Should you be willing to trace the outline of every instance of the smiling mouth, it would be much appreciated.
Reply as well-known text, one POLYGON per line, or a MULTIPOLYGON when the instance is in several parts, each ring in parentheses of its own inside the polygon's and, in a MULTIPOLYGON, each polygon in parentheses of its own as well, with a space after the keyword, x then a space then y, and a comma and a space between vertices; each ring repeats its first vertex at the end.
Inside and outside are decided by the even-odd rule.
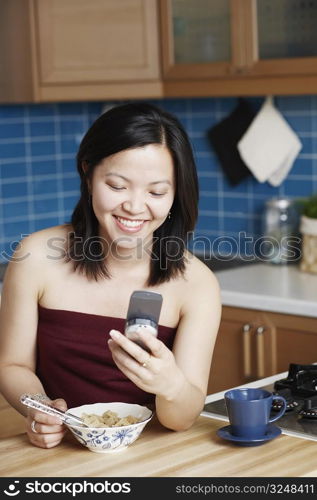
POLYGON ((141 228, 144 224, 144 223, 148 221, 141 219, 143 220, 135 219, 129 219, 117 216, 114 216, 114 217, 119 224, 119 225, 124 227, 125 229, 132 230, 137 230, 141 228))

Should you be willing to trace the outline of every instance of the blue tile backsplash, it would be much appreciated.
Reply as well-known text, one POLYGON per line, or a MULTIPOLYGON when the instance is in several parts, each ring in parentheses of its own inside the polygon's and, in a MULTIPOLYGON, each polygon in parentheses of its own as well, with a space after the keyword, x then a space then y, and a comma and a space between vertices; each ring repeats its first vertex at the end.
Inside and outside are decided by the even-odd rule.
MULTIPOLYGON (((112 105, 117 103, 94 102, 30 105, 14 105, 0 106, 0 261, 5 261, 22 236, 49 226, 68 222, 79 194, 79 179, 76 171, 75 158, 78 146, 83 134, 102 111, 105 105, 112 105)), ((229 184, 206 137, 206 130, 229 114, 237 104, 237 98, 208 98, 151 100, 157 105, 175 114, 184 125, 191 139, 198 168, 200 188, 199 218, 195 233, 194 249, 211 248, 214 253, 236 252, 241 239, 261 234, 261 214, 265 200, 274 196, 304 197, 317 191, 317 96, 275 97, 275 104, 300 138, 303 147, 288 177, 279 187, 275 188, 266 183, 261 184, 250 176, 234 188, 229 184)), ((255 108, 259 108, 263 98, 249 98, 255 108)))

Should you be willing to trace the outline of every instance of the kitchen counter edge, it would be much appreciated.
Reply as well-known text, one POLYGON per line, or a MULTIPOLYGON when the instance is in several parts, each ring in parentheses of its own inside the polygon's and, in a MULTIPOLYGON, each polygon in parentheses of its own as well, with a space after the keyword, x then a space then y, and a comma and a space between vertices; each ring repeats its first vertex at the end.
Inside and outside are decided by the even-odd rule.
POLYGON ((227 306, 258 310, 317 318, 317 275, 305 273, 301 272, 297 266, 276 266, 263 263, 215 272, 217 278, 221 289, 222 302, 223 306, 227 306))

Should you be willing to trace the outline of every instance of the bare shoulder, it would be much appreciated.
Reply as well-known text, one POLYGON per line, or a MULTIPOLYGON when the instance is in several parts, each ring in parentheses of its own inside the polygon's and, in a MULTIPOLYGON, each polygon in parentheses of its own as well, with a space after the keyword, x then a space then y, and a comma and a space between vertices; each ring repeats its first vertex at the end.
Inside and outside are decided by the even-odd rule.
POLYGON ((216 306, 220 311, 221 307, 220 289, 218 281, 215 275, 205 264, 192 254, 189 251, 186 255, 187 258, 185 275, 180 285, 181 307, 180 306, 181 316, 192 315, 203 309, 209 310, 211 306, 214 310, 216 306))
POLYGON ((192 290, 196 288, 203 289, 212 287, 217 291, 219 290, 219 286, 218 281, 214 273, 199 259, 188 251, 186 255, 187 259, 186 272, 185 278, 187 283, 187 287, 192 290))
POLYGON ((200 310, 202 306, 207 309, 212 306, 214 308, 217 303, 220 309, 221 306, 220 289, 218 281, 214 273, 199 259, 189 252, 187 252, 187 258, 186 271, 183 284, 182 295, 182 305, 181 310, 182 314, 200 310))
POLYGON ((71 227, 64 225, 51 227, 32 233, 21 240, 11 260, 12 262, 21 261, 28 259, 29 263, 33 261, 44 261, 47 257, 54 246, 58 241, 61 247, 65 248, 65 244, 71 227))
POLYGON ((70 228, 68 225, 52 227, 35 232, 27 236, 21 240, 9 261, 7 272, 5 277, 11 276, 16 274, 21 275, 24 273, 30 274, 45 271, 45 267, 49 265, 54 260, 48 258, 50 251, 52 254, 52 246, 54 242, 60 242, 60 252, 62 252, 62 248, 65 248, 65 244, 70 228))

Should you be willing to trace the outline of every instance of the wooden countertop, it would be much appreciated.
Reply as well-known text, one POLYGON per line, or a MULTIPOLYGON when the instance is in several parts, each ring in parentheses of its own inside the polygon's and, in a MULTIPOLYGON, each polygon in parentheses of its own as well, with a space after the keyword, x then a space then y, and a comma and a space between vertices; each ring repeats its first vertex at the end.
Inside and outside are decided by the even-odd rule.
POLYGON ((224 441, 216 435, 216 430, 227 423, 201 416, 190 430, 183 432, 175 432, 165 429, 154 419, 148 424, 138 440, 128 448, 120 452, 101 454, 92 452, 80 445, 70 433, 65 438, 60 445, 52 449, 40 449, 30 444, 23 430, 24 419, 2 401, 0 405, 0 419, 2 432, 0 446, 1 461, 0 470, 0 477, 317 477, 317 465, 316 442, 283 435, 258 447, 240 447, 224 441))

